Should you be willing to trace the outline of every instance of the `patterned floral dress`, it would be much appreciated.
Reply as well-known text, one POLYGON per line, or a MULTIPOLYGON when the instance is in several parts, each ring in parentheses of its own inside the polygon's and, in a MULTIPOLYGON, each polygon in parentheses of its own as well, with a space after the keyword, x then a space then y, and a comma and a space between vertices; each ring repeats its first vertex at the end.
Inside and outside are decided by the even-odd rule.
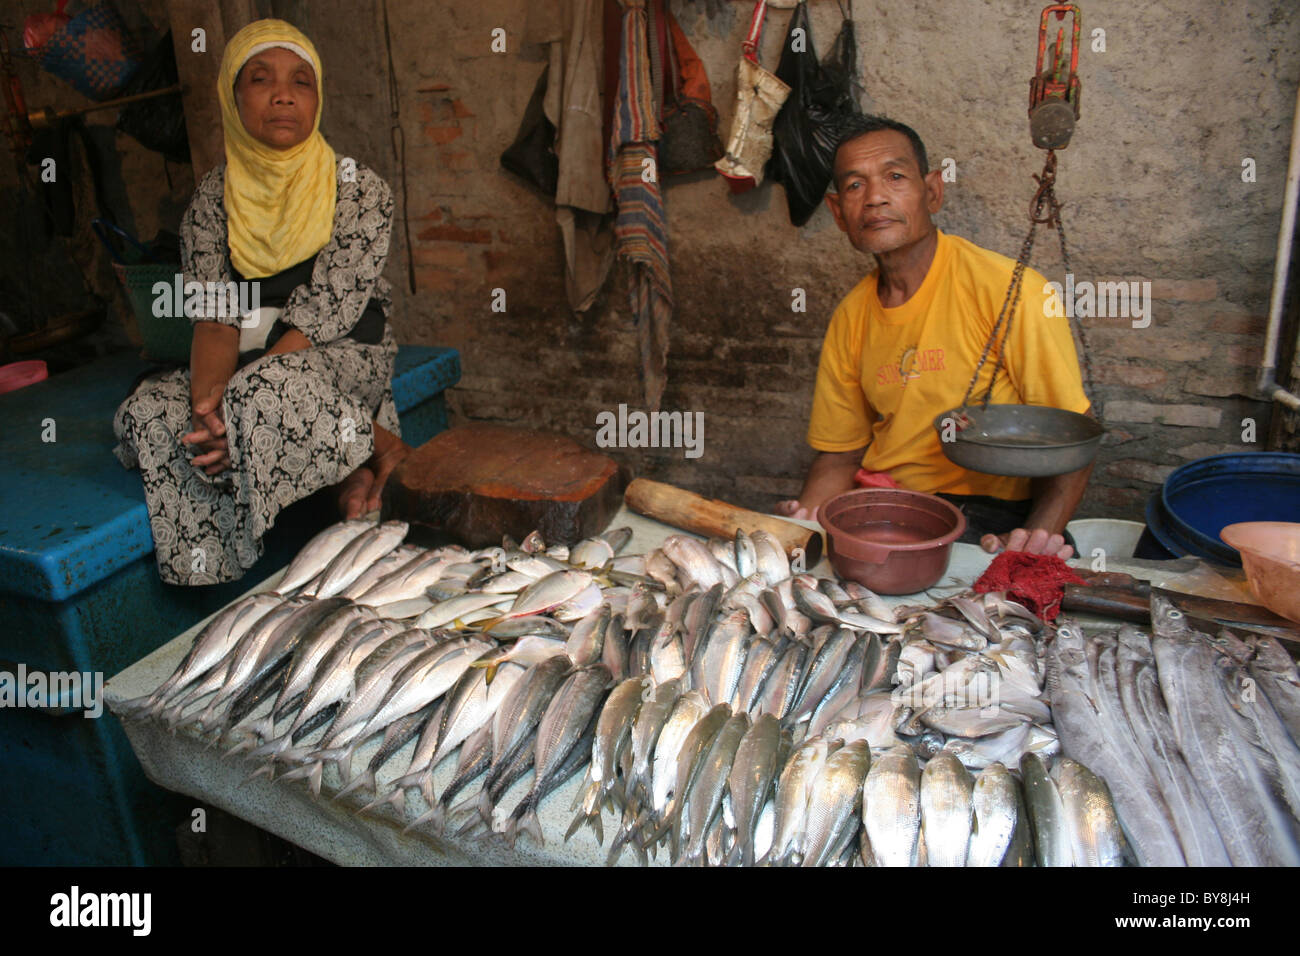
MULTIPOLYGON (((212 584, 237 579, 262 555, 261 540, 284 507, 346 477, 369 458, 373 450, 373 421, 397 435, 399 426, 391 388, 396 344, 386 323, 376 345, 348 337, 373 299, 387 318, 391 309, 391 288, 381 274, 388 253, 393 204, 388 185, 370 169, 359 165, 345 183, 341 165, 332 238, 315 258, 310 280, 291 291, 278 318, 310 339, 313 347, 275 355, 249 353, 225 387, 222 406, 231 467, 212 477, 190 462, 202 450, 182 445, 180 438, 191 431, 190 371, 183 367, 146 380, 118 409, 113 426, 120 443, 113 450, 124 466, 141 470, 160 576, 164 582, 183 585, 212 584)), ((224 166, 205 174, 181 223, 182 269, 185 281, 232 282, 224 205, 224 166)), ((239 315, 211 320, 239 327, 239 315)))

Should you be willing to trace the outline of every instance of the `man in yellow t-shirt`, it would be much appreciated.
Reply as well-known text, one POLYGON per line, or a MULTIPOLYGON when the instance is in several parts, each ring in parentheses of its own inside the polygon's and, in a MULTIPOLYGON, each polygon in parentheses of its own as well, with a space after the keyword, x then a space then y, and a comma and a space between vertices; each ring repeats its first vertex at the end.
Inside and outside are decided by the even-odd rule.
MULTIPOLYGON (((1063 531, 1085 489, 1091 466, 1070 474, 1034 480, 977 473, 956 466, 945 457, 932 422, 937 415, 960 405, 1005 297, 1015 261, 938 230, 930 217, 942 208, 942 174, 929 170, 924 146, 912 128, 880 117, 864 117, 838 144, 828 207, 856 250, 873 254, 879 266, 845 297, 833 315, 823 342, 807 442, 819 452, 798 499, 779 503, 778 513, 812 519, 824 501, 855 486, 858 471, 887 474, 899 487, 940 495, 964 508, 970 526, 964 540, 977 541, 988 551, 1007 549, 1071 556, 1063 531)), ((991 402, 1053 406, 1077 412, 1089 410, 1067 321, 1040 273, 1027 268, 1002 370, 991 402)), ((985 392, 997 357, 989 355, 971 401, 985 392)))

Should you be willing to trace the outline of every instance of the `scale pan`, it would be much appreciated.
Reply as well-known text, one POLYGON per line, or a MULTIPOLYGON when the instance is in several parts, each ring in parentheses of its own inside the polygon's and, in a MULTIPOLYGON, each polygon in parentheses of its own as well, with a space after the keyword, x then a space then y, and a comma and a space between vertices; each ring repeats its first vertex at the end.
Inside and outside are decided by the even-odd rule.
POLYGON ((1105 430, 1099 422, 1085 415, 1053 407, 1004 404, 991 404, 986 407, 975 406, 947 411, 933 419, 943 452, 955 464, 972 471, 1010 477, 1045 477, 1077 471, 1090 463, 1096 455, 1105 430), (970 424, 966 428, 953 427, 953 422, 960 422, 963 411, 970 424))

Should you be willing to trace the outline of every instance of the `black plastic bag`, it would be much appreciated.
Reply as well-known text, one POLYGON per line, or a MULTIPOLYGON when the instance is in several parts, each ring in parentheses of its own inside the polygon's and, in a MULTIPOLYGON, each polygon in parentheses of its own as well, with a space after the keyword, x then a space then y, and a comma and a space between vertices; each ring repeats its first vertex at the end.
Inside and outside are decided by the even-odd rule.
POLYGON ((832 174, 835 150, 844 121, 859 114, 855 99, 856 46, 851 15, 845 16, 834 46, 824 62, 817 61, 806 3, 800 2, 792 16, 776 74, 792 91, 774 123, 774 149, 767 168, 767 176, 785 186, 790 220, 796 226, 804 225, 822 202, 832 174), (795 47, 796 30, 803 30, 798 51, 795 47))
POLYGON ((523 116, 514 142, 502 153, 500 160, 502 167, 520 177, 546 195, 555 198, 558 186, 558 158, 554 150, 556 129, 543 111, 549 71, 549 64, 541 74, 523 116))
MULTIPOLYGON (((189 144, 181 94, 177 93, 127 104, 121 111, 117 124, 117 129, 131 136, 147 148, 162 153, 168 160, 187 164, 190 160, 189 144)), ((129 85, 122 91, 122 95, 131 95, 168 87, 179 82, 171 34, 169 30, 159 41, 129 85)))

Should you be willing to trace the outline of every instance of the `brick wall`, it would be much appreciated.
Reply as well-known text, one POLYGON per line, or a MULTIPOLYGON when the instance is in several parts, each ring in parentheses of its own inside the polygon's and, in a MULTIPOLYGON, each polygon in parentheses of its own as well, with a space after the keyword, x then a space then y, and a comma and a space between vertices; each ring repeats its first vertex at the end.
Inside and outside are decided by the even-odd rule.
MULTIPOLYGON (((1261 1, 1224 8, 1214 3, 1089 6, 1084 37, 1100 25, 1106 32, 1106 52, 1083 51, 1084 113, 1075 141, 1061 156, 1059 180, 1076 276, 1098 282, 1122 278, 1151 282, 1151 325, 1137 329, 1127 317, 1085 320, 1096 398, 1110 430, 1080 515, 1139 517, 1146 498, 1175 466, 1202 455, 1262 447, 1271 411, 1254 393, 1286 162, 1300 18, 1290 4, 1261 1), (1242 158, 1256 161, 1256 183, 1241 182, 1242 158), (1242 442, 1243 419, 1256 419, 1256 444, 1242 442)), ((544 62, 544 51, 521 43, 524 3, 498 0, 469 4, 389 0, 407 146, 417 294, 402 295, 398 325, 405 340, 452 344, 463 352, 465 377, 450 401, 458 420, 484 420, 556 428, 592 445, 598 412, 640 404, 635 333, 619 273, 587 315, 573 315, 565 304, 560 243, 551 205, 498 167, 544 62), (507 54, 490 52, 490 31, 501 26, 509 36, 507 54), (505 289, 507 312, 491 312, 492 289, 505 289)), ((705 413, 705 454, 689 461, 680 449, 618 451, 635 471, 759 508, 797 491, 811 454, 803 441, 821 338, 835 304, 872 265, 852 251, 823 209, 802 230, 790 226, 780 186, 731 197, 717 177, 702 175, 670 181, 666 190, 676 308, 664 409, 705 413), (795 288, 806 290, 806 313, 790 309, 795 288)), ((865 106, 910 122, 925 137, 934 165, 953 158, 958 180, 948 183, 941 227, 1014 256, 1042 154, 1028 143, 1024 110, 1036 31, 1036 13, 1008 0, 990 0, 953 19, 951 4, 887 0, 857 14, 865 106)), ((673 3, 684 27, 706 64, 725 128, 732 109, 734 60, 748 18, 744 4, 731 4, 711 21, 695 3, 673 3)), ((383 111, 373 101, 370 120, 347 116, 366 158, 394 182, 383 111)), ((813 41, 824 51, 839 25, 835 4, 813 4, 813 41)), ((1041 238, 1033 265, 1058 282, 1062 270, 1054 238, 1041 238)), ((764 36, 764 62, 775 64, 788 14, 776 11, 764 36)), ((357 35, 349 29, 325 55, 346 56, 357 35)), ((315 27, 335 22, 326 3, 312 6, 315 27)), ((389 276, 404 280, 403 250, 396 243, 389 276)), ((382 49, 366 38, 364 58, 382 49)))

